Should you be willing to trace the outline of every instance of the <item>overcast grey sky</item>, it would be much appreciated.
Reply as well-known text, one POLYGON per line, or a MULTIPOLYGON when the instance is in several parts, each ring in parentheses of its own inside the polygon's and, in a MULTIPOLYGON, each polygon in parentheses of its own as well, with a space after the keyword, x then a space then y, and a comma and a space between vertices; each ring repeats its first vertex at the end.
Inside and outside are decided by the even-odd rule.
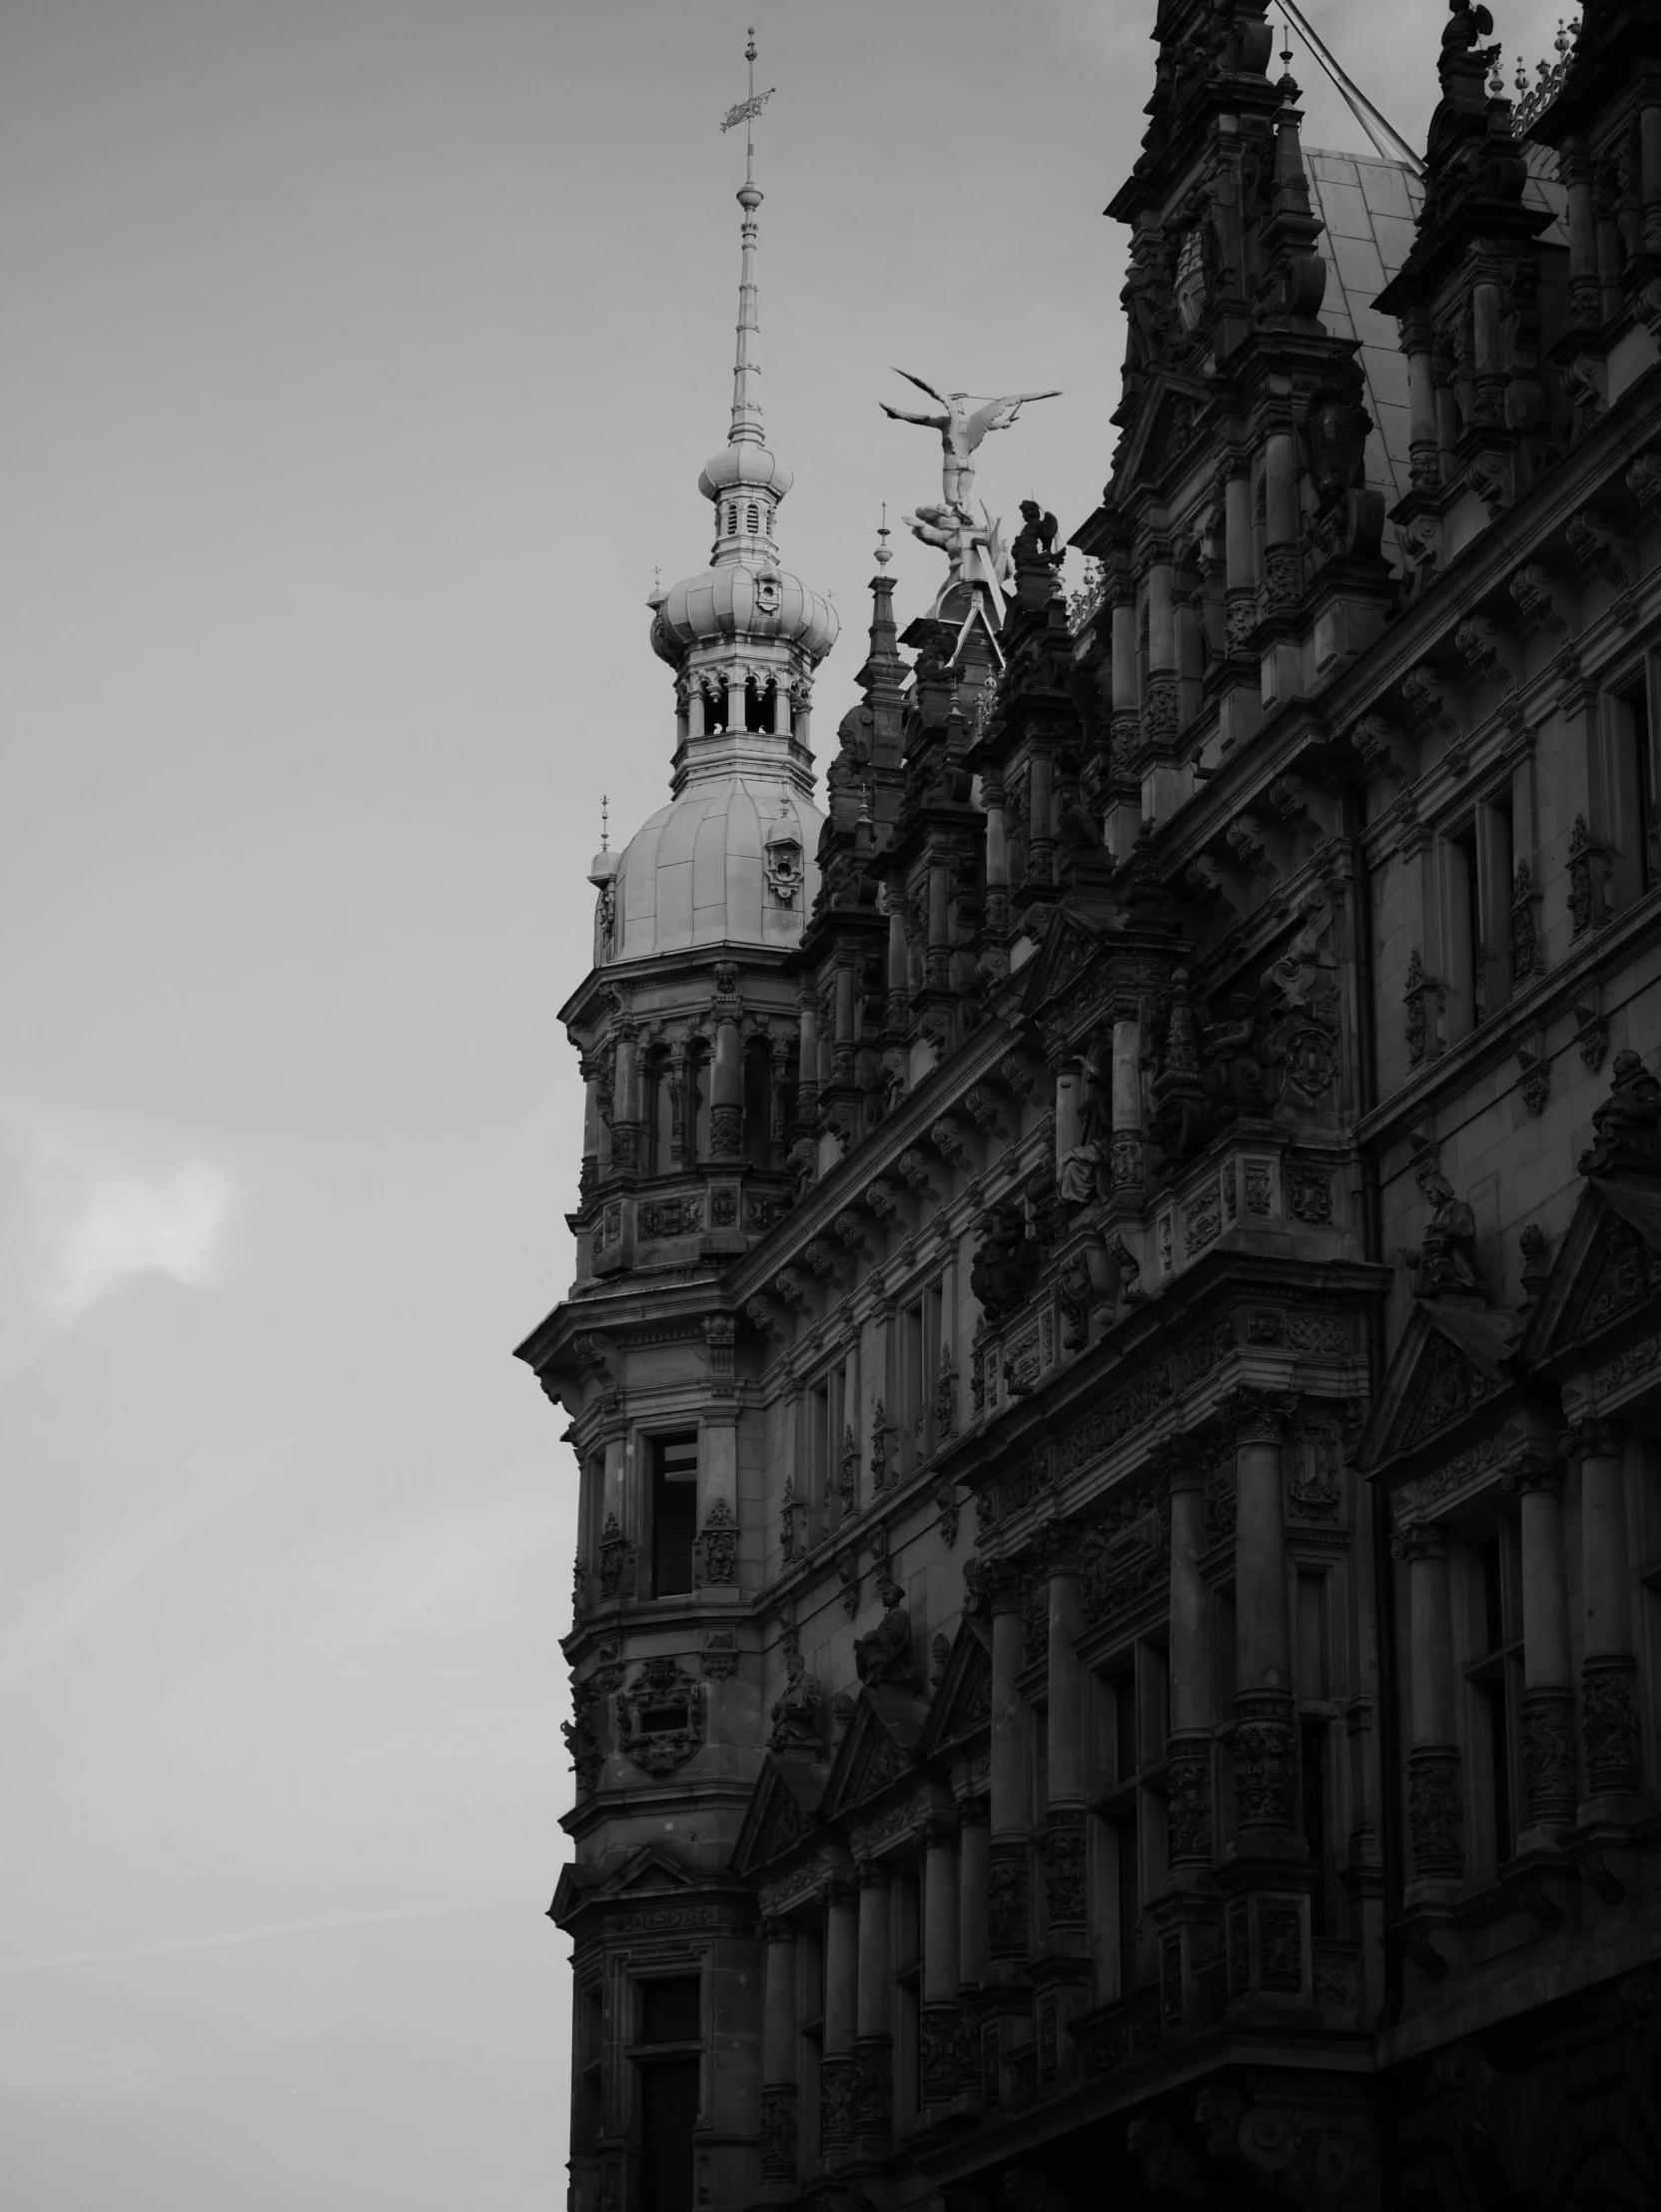
MULTIPOLYGON (((565 1852, 560 1632, 568 1626, 572 1464, 561 1422, 508 1352, 567 1282, 580 1092, 553 1014, 585 964, 601 789, 623 837, 661 800, 671 743, 669 683, 646 647, 645 591, 706 557, 697 468, 726 432, 742 146, 715 126, 742 89, 745 22, 761 33, 761 354, 770 438, 798 475, 780 524, 788 561, 838 600, 846 635, 819 680, 822 737, 850 700, 880 500, 910 506, 933 480, 929 441, 877 413, 894 364, 974 388, 1065 387, 986 450, 978 488, 1006 514, 1032 488, 1073 527, 1107 474, 1117 382, 1121 238, 1099 212, 1135 157, 1151 77, 1153 0, 837 0, 836 6, 463 0, 10 0, 0 17, 0 1731, 8 1786, 0 1908, 0 2198, 21 2212, 540 2212, 563 2201, 565 1944, 540 1917, 565 1852)), ((1309 11, 1397 127, 1423 142, 1443 0, 1309 0, 1309 11)), ((1312 144, 1361 143, 1314 71, 1298 60, 1312 144)), ((1546 50, 1555 9, 1505 8, 1507 58, 1546 50)), ((897 539, 902 611, 933 591, 932 560, 897 539)))

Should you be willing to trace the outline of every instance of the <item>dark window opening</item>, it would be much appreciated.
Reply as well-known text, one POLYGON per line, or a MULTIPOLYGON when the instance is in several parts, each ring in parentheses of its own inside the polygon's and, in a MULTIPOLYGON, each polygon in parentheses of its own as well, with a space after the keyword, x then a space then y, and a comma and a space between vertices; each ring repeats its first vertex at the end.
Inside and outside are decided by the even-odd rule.
POLYGON ((1495 1854, 1496 1863, 1502 1863, 1512 1857, 1514 1846, 1510 1785, 1507 1710, 1504 1684, 1500 1680, 1483 1685, 1483 1695, 1488 1709, 1495 1854))
POLYGON ((707 696, 706 729, 710 734, 719 734, 728 730, 730 719, 730 697, 728 687, 723 683, 707 696))
POLYGON ((1134 1780, 1138 1770, 1136 1711, 1136 1686, 1134 1673, 1127 1673, 1114 1679, 1114 1690, 1116 1717, 1116 1779, 1120 1784, 1134 1780))
POLYGON ((650 2061, 639 2066, 641 2135, 639 2212, 693 2212, 694 2196, 693 2133, 698 2107, 698 2060, 650 2061))
POLYGON ((1310 1897, 1312 1937, 1320 1937, 1326 1933, 1326 1878, 1325 1760, 1326 1728, 1324 1722, 1304 1720, 1300 1729, 1300 1784, 1302 1825, 1313 1875, 1310 1897))
POLYGON ((1495 1537, 1481 1546, 1486 1652, 1493 1653, 1502 1650, 1505 1644, 1502 1573, 1499 1540, 1495 1537))
POLYGON ((1142 1974, 1138 1927, 1140 1911, 1137 1823, 1133 1817, 1116 1825, 1118 1871, 1118 1905, 1121 1993, 1126 1994, 1142 1984, 1142 1974))
POLYGON ((743 1123, 745 1156, 751 1166, 765 1168, 770 1164, 772 1132, 770 1124, 771 1091, 771 1069, 769 1051, 765 1043, 752 1043, 746 1049, 743 1066, 743 1123))
POLYGON ((1617 896, 1624 906, 1644 894, 1661 879, 1661 856, 1658 852, 1648 683, 1641 674, 1633 686, 1610 699, 1613 788, 1612 838, 1617 896))
POLYGON ((1453 978, 1462 993, 1470 1027, 1481 1023, 1489 1013, 1486 946, 1483 937, 1475 829, 1472 823, 1449 838, 1453 978))
POLYGON ((700 1978, 696 1975, 644 1980, 640 1983, 641 2015, 639 2041, 648 2044, 676 2043, 700 2040, 701 2034, 700 2009, 700 1978))
POLYGON ((748 678, 745 685, 744 728, 749 732, 761 732, 771 727, 770 704, 770 688, 759 685, 754 678, 748 678))
POLYGON ((652 1440, 650 1516, 653 1596, 688 1593, 692 1588, 693 1545, 696 1529, 697 1436, 690 1435, 652 1440))

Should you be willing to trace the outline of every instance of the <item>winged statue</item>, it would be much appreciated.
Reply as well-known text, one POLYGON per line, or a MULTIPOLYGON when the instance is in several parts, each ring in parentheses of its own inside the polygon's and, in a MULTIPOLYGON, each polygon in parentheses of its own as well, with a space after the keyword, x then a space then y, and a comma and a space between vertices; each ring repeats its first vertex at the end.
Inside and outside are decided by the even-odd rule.
POLYGON ((939 402, 946 412, 939 414, 909 411, 879 401, 890 418, 940 430, 943 454, 942 494, 945 505, 962 508, 972 493, 975 473, 973 455, 988 432, 1010 427, 1025 404, 1061 394, 1056 389, 988 397, 960 391, 942 393, 924 379, 898 369, 894 371, 939 402))

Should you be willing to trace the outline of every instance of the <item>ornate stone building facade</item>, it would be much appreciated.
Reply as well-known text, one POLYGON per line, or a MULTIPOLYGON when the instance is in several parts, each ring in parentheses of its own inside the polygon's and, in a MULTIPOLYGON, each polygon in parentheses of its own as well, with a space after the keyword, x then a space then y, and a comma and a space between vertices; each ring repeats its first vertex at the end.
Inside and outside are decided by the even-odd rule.
POLYGON ((1306 152, 1261 0, 1163 0, 1145 147, 1109 212, 1131 227, 1127 360, 1110 483, 1064 550, 1036 505, 1009 551, 948 495, 924 516, 951 574, 902 635, 879 555, 865 660, 814 812, 808 694, 836 617, 779 564, 776 512, 792 478, 765 446, 749 369, 759 192, 745 184, 740 339, 730 441, 699 480, 716 522, 710 569, 654 600, 651 639, 676 683, 672 802, 621 853, 597 859, 594 967, 562 1012, 589 1086, 573 1291, 519 1349, 569 1419, 582 1501, 572 1636, 575 1854, 551 1910, 575 1943, 571 2201, 582 2212, 748 2207, 1356 2206, 1641 2212, 1661 2186, 1661 4, 1589 0, 1578 42, 1522 101, 1502 90, 1485 10, 1451 0, 1423 169, 1306 152))

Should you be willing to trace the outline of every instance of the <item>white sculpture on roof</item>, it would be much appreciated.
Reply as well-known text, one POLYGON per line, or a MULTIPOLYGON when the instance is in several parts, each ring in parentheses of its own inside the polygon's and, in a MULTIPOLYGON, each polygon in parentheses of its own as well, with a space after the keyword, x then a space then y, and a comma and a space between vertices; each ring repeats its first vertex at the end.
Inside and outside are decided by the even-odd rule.
POLYGON ((879 402, 891 418, 941 430, 943 458, 942 495, 945 505, 962 509, 972 493, 974 481, 973 455, 988 432, 1011 427, 1024 404, 1060 394, 1057 390, 982 397, 963 391, 943 393, 924 380, 896 368, 895 371, 939 401, 947 411, 940 415, 912 412, 879 402))

